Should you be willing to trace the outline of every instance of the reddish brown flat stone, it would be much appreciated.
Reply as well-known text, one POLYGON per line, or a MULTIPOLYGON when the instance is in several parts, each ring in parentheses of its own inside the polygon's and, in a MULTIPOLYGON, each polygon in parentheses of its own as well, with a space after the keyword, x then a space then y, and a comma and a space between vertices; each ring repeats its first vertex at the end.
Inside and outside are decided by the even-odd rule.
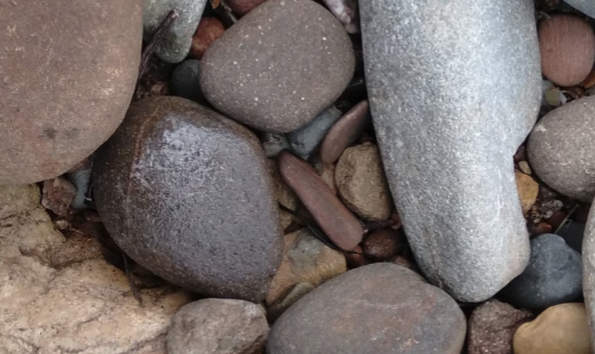
POLYGON ((320 152, 321 161, 326 164, 330 164, 335 162, 346 148, 357 139, 368 120, 368 113, 369 105, 366 99, 353 107, 341 118, 333 125, 325 137, 321 145, 320 152))
POLYGON ((285 151, 278 156, 279 171, 282 177, 285 181, 295 192, 304 205, 310 212, 319 225, 332 241, 339 247, 344 250, 351 250, 357 246, 362 239, 363 231, 362 225, 356 217, 345 207, 311 166, 302 160, 285 151))
POLYGON ((201 59, 203 55, 211 44, 224 34, 225 28, 221 22, 217 18, 211 17, 203 17, 201 20, 193 37, 190 52, 190 56, 197 59, 201 59))

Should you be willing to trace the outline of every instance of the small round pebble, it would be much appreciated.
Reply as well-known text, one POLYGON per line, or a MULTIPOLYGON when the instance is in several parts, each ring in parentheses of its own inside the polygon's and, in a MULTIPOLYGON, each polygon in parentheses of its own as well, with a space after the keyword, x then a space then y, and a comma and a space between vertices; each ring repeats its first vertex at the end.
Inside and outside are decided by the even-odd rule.
POLYGON ((366 257, 372 260, 379 261, 388 261, 398 253, 404 246, 403 241, 397 231, 390 228, 377 230, 371 233, 367 237, 363 242, 363 251, 366 257))
POLYGON ((225 28, 221 22, 217 18, 211 17, 203 17, 200 22, 192 39, 192 43, 190 51, 190 57, 197 59, 201 59, 203 55, 213 42, 223 35, 225 28))

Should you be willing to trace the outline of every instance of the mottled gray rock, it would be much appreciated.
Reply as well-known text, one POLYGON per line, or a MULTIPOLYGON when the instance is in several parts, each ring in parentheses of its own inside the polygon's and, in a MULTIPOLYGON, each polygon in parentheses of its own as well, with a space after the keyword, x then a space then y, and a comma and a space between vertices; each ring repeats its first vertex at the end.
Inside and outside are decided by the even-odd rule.
POLYGON ((565 2, 585 14, 593 18, 595 18, 595 1, 591 0, 565 0, 565 2))
POLYGON ((320 114, 306 125, 288 134, 287 135, 291 149, 299 156, 304 159, 308 159, 310 155, 319 144, 333 124, 340 118, 342 113, 335 106, 331 106, 320 114))
POLYGON ((581 256, 578 252, 567 245, 564 239, 554 234, 543 234, 531 240, 531 257, 528 265, 521 275, 514 279, 499 293, 508 302, 517 307, 535 310, 542 310, 548 307, 562 303, 575 301, 580 298, 582 289, 582 273, 581 256))
POLYGON ((267 354, 310 353, 432 353, 457 354, 461 352, 465 335, 466 324, 464 315, 454 300, 443 291, 425 282, 420 276, 404 267, 389 263, 378 263, 351 270, 325 283, 308 293, 282 314, 272 327, 267 346, 267 354))
POLYGON ((170 84, 173 93, 178 96, 200 102, 204 102, 204 97, 201 93, 199 76, 200 74, 200 61, 195 59, 188 59, 177 65, 172 74, 170 84))
POLYGON ((583 292, 591 334, 591 341, 595 348, 595 209, 592 204, 589 214, 583 240, 582 249, 583 292))
POLYGON ((527 148, 528 157, 534 172, 546 184, 560 193, 584 202, 590 202, 595 195, 595 145, 593 141, 595 137, 595 96, 581 98, 560 107, 550 112, 539 121, 533 130, 529 138, 527 148))
POLYGON ((259 353, 264 347, 269 328, 266 317, 264 308, 260 305, 241 300, 223 299, 204 299, 183 306, 175 315, 172 320, 172 324, 167 335, 167 350, 169 354, 222 354, 259 353))
POLYGON ((371 111, 387 178, 416 260, 427 277, 459 300, 474 302, 489 298, 523 270, 529 257, 528 236, 516 190, 512 156, 535 122, 540 102, 541 75, 533 5, 531 1, 433 1, 379 0, 360 3, 365 68, 371 111))
POLYGON ((158 57, 164 61, 171 63, 177 63, 183 61, 190 50, 192 42, 192 38, 197 28, 207 0, 144 0, 143 17, 143 25, 146 36, 151 36, 170 11, 175 9, 178 14, 178 16, 167 31, 163 41, 156 46, 155 52, 158 57))
POLYGON ((260 130, 274 132, 290 132, 306 124, 334 102, 345 88, 353 75, 355 60, 351 42, 341 23, 325 8, 310 0, 269 0, 252 10, 224 33, 207 51, 201 61, 201 86, 207 100, 217 109, 232 118, 260 130))
POLYGON ((59 176, 89 155, 109 138, 123 119, 133 93, 137 77, 142 39, 142 0, 63 1, 29 0, 25 1, 0 1, 0 107, 0 184, 20 184, 37 182, 59 176))
POLYGON ((94 193, 98 210, 111 236, 124 251, 140 264, 165 279, 190 290, 215 297, 228 297, 245 299, 258 302, 264 298, 268 285, 280 262, 283 246, 278 223, 278 212, 274 200, 272 183, 266 169, 265 160, 256 137, 244 127, 214 112, 183 98, 160 96, 140 101, 132 106, 123 124, 97 155, 94 167, 94 193))

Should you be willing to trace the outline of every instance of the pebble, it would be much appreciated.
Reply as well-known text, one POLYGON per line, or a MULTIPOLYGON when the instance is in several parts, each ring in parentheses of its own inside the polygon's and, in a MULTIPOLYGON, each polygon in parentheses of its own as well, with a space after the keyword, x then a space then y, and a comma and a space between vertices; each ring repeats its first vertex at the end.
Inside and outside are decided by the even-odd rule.
POLYGON ((362 131, 369 122, 369 105, 367 99, 360 102, 353 107, 338 120, 329 130, 321 144, 320 151, 320 158, 323 163, 327 164, 331 164, 336 162, 346 148, 358 139, 362 131))
MULTIPOLYGON (((591 207, 587 220, 582 246, 583 293, 590 327, 592 341, 595 347, 595 208, 591 207)), ((2 214, 0 208, 0 216, 2 214)))
POLYGON ((66 179, 62 177, 58 177, 51 180, 44 181, 43 185, 41 203, 43 207, 52 211, 56 216, 68 216, 70 205, 76 194, 76 188, 66 179))
POLYGON ((104 143, 122 121, 132 96, 137 78, 142 40, 141 17, 142 11, 141 0, 110 0, 95 2, 72 2, 31 0, 26 2, 18 1, 4 2, 0 11, 0 49, 0 138, 0 184, 26 184, 54 178, 66 172, 104 143))
POLYGON ((529 257, 528 235, 517 194, 511 158, 534 124, 540 107, 542 83, 533 2, 525 2, 472 2, 461 0, 432 3, 431 8, 422 8, 419 3, 405 0, 380 0, 359 2, 362 33, 365 75, 372 117, 386 175, 406 231, 409 243, 421 269, 431 282, 440 286, 460 301, 479 302, 491 297, 524 269, 529 257))
POLYGON ((294 211, 298 209, 299 200, 295 194, 291 189, 283 180, 280 174, 278 169, 277 162, 273 159, 267 159, 266 162, 268 171, 272 178, 273 182, 274 192, 275 198, 279 204, 288 209, 294 211))
POLYGON ((143 26, 146 37, 150 38, 171 10, 176 10, 178 16, 166 32, 162 40, 156 45, 155 50, 156 55, 162 60, 169 63, 178 63, 184 60, 190 51, 193 36, 196 30, 203 12, 207 0, 144 0, 143 19, 143 26))
POLYGON ((348 265, 350 268, 354 268, 362 266, 366 264, 368 264, 368 260, 366 258, 363 252, 363 250, 361 246, 356 246, 352 251, 346 252, 345 253, 346 260, 348 265))
POLYGON ((207 296, 236 298, 258 302, 264 298, 268 286, 281 260, 283 246, 278 221, 278 210, 275 204, 272 182, 266 170, 265 159, 256 137, 244 127, 210 110, 184 98, 159 96, 143 100, 133 104, 123 124, 96 157, 94 168, 94 192, 97 208, 106 228, 118 246, 137 262, 169 282, 207 296))
POLYGON ((225 2, 232 10, 236 14, 240 16, 244 15, 265 1, 266 0, 226 0, 225 2))
POLYGON ((277 156, 281 151, 290 149, 289 143, 287 138, 285 134, 273 133, 263 132, 260 137, 262 146, 265 153, 265 156, 269 158, 277 156))
POLYGON ((531 239, 531 257, 528 265, 521 275, 514 279, 501 291, 500 295, 514 306, 534 310, 541 310, 548 307, 565 302, 574 301, 580 298, 582 290, 582 270, 581 257, 578 252, 567 245, 564 239, 554 234, 544 234, 531 239))
POLYGON ((539 23, 539 39, 542 70, 545 77, 557 84, 563 86, 572 86, 580 83, 590 74, 595 58, 595 36, 590 24, 582 18, 576 16, 563 14, 558 14, 547 17, 539 23))
POLYGON ((328 185, 332 192, 336 195, 337 193, 337 188, 335 182, 335 176, 336 166, 333 164, 325 164, 321 163, 318 159, 314 159, 313 164, 314 169, 316 170, 324 182, 328 185))
POLYGON ((405 247, 404 242, 397 231, 390 228, 377 230, 369 234, 363 242, 363 252, 366 257, 372 260, 379 261, 387 261, 395 256, 405 247))
POLYGON ((354 72, 355 60, 351 42, 341 23, 322 6, 310 0, 269 0, 256 8, 231 27, 211 46, 202 59, 201 74, 201 86, 207 99, 214 107, 230 117, 259 130, 279 133, 293 131, 305 125, 336 100, 349 82, 354 72))
POLYGON ((508 304, 492 299, 475 308, 471 314, 468 327, 467 346, 468 354, 513 354, 512 342, 515 331, 522 323, 529 320, 534 316, 531 312, 517 309, 508 304))
POLYGON ((531 167, 530 166, 528 162, 524 160, 520 161, 518 163, 519 170, 523 173, 527 175, 531 175, 532 173, 531 167))
POLYGON ((460 353, 464 342, 466 325, 464 315, 454 300, 438 288, 428 284, 417 274, 401 266, 389 263, 376 263, 351 270, 323 284, 300 299, 279 317, 272 327, 267 344, 267 353, 401 353, 460 353))
POLYGON ((300 282, 290 289, 288 293, 280 300, 271 305, 267 309, 267 318, 270 322, 274 322, 280 315, 298 300, 306 294, 315 288, 313 285, 307 282, 300 282))
POLYGON ((213 42, 223 35, 225 28, 221 22, 216 17, 203 17, 200 22, 192 39, 192 43, 190 51, 190 57, 200 60, 206 51, 213 42))
POLYGON ((528 157, 534 172, 543 182, 563 195, 585 202, 590 203, 595 194, 595 147, 592 143, 595 138, 595 96, 578 99, 564 105, 546 114, 536 125, 528 140, 528 157))
POLYGON ((388 219, 391 215, 392 207, 392 200, 384 172, 380 155, 377 146, 371 143, 366 143, 355 146, 346 149, 339 159, 335 172, 335 181, 340 197, 350 209, 362 218, 375 221, 388 219))
POLYGON ((357 8, 357 0, 323 0, 324 3, 328 8, 345 26, 346 31, 353 34, 359 32, 359 20, 357 8))
POLYGON ((515 333, 513 342, 514 354, 588 354, 592 353, 589 341, 589 331, 584 304, 580 303, 565 303, 559 305, 553 306, 544 311, 534 320, 520 326, 515 333))
POLYGON ((580 11, 586 15, 592 17, 590 18, 595 18, 595 2, 594 4, 592 0, 565 0, 565 2, 580 11))
POLYGON ((525 214, 529 211, 534 204, 537 199, 539 192, 539 184, 530 176, 526 174, 519 172, 515 172, 515 178, 519 197, 521 204, 522 209, 525 214))
POLYGON ((334 106, 332 106, 322 112, 306 125, 294 131, 287 134, 289 144, 294 153, 303 159, 307 160, 315 149, 320 143, 330 128, 341 116, 341 111, 334 106))
POLYGON ((76 194, 70 206, 75 210, 79 210, 88 208, 88 195, 92 170, 93 160, 91 157, 84 160, 68 171, 66 176, 71 183, 76 187, 76 194))
POLYGON ((230 299, 216 299, 210 298, 193 302, 182 307, 172 318, 172 324, 167 334, 167 354, 222 354, 255 353, 261 352, 264 348, 269 329, 265 311, 262 306, 247 301, 230 299))
POLYGON ((205 100, 200 87, 200 61, 195 59, 187 59, 176 66, 172 73, 170 84, 174 95, 195 101, 200 103, 205 101, 205 100))
POLYGON ((282 177, 289 187, 293 189, 297 196, 312 215, 321 228, 335 245, 344 250, 351 250, 361 242, 363 234, 363 228, 359 220, 345 207, 328 186, 310 165, 287 152, 282 152, 278 157, 279 170, 282 177))

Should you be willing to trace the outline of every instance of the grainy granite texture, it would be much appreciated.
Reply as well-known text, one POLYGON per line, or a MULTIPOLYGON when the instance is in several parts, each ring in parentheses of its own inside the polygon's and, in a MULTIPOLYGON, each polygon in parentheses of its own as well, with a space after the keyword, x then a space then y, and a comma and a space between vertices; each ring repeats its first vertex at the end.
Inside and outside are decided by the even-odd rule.
POLYGON ((595 209, 592 204, 587 223, 584 235, 582 247, 583 286, 583 292, 591 334, 591 342, 595 348, 595 209))
POLYGON ((565 0, 565 2, 583 13, 588 16, 595 18, 595 1, 591 0, 565 0))

